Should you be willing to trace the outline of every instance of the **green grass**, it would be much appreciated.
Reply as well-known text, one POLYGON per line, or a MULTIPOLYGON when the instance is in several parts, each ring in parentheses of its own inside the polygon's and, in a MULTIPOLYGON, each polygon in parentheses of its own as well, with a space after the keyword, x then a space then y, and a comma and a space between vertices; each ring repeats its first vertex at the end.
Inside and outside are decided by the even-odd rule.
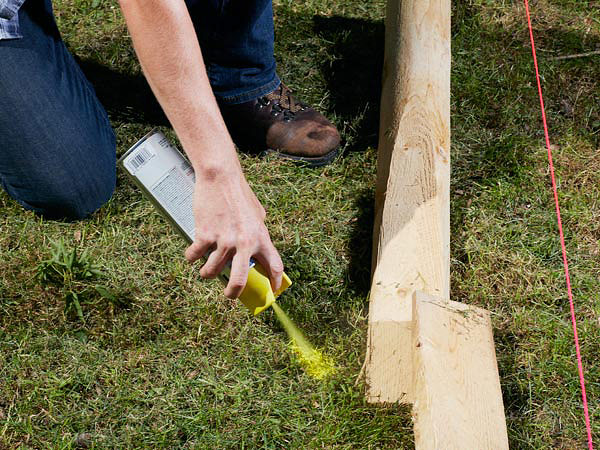
MULTIPOLYGON (((344 156, 333 166, 316 170, 242 156, 248 179, 268 211, 268 227, 295 284, 280 303, 313 342, 335 358, 340 371, 324 384, 308 378, 287 347, 287 337, 270 311, 255 320, 236 302, 223 298, 218 282, 200 280, 196 270, 183 261, 184 243, 121 173, 114 198, 88 221, 69 223, 41 220, 0 193, 0 448, 74 448, 76 436, 88 432, 94 448, 412 448, 412 428, 409 410, 396 407, 369 407, 364 400, 364 385, 354 385, 364 359, 379 99, 385 1, 275 0, 277 51, 280 76, 305 100, 325 110, 343 132, 344 156), (46 277, 53 243, 63 240, 67 253, 77 248, 77 262, 60 277, 46 277), (102 272, 84 277, 87 262, 102 272), (74 292, 81 311, 73 305, 74 292)), ((571 329, 528 39, 521 2, 464 0, 453 2, 452 139, 452 298, 492 310, 497 354, 512 448, 584 448, 585 437, 571 329)), ((594 359, 600 351, 600 161, 600 57, 555 61, 550 57, 600 49, 600 10, 596 1, 540 0, 531 4, 553 144, 595 436, 600 436, 600 368, 594 359)), ((167 125, 144 84, 116 2, 61 0, 54 3, 66 45, 78 56, 107 108, 117 135, 119 155, 152 127, 167 125)))

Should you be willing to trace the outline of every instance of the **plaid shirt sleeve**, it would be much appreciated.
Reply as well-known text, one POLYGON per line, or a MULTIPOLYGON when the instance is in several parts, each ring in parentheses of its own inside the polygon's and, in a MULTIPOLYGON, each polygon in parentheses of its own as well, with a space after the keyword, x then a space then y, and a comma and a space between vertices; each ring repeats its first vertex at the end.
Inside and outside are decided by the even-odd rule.
POLYGON ((22 37, 19 30, 18 11, 25 0, 0 0, 0 39, 13 39, 22 37))

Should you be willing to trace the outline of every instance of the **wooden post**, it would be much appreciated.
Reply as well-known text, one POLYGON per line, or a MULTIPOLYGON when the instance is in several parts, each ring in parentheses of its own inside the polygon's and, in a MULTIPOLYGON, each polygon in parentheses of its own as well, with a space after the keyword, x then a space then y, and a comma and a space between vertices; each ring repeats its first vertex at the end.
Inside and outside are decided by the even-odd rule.
POLYGON ((389 0, 386 21, 386 42, 384 63, 374 236, 374 272, 371 289, 366 373, 369 402, 411 402, 414 395, 412 383, 412 295, 418 289, 449 301, 449 185, 450 163, 450 0, 389 0))
POLYGON ((413 403, 416 449, 508 449, 508 442, 489 312, 449 300, 450 257, 449 251, 450 131, 450 0, 388 0, 377 183, 373 265, 366 367, 369 402, 413 403))
POLYGON ((508 450, 508 439, 503 404, 489 313, 483 309, 456 302, 443 302, 421 292, 415 292, 413 305, 414 319, 413 325, 415 402, 413 408, 415 447, 420 450, 446 449, 451 450, 508 450))

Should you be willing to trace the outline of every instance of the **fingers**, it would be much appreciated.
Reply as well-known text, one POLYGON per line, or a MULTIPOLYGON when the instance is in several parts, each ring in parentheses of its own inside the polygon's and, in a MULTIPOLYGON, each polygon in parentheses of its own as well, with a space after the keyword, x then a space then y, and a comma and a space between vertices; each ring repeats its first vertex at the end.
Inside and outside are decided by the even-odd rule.
POLYGON ((214 278, 218 276, 221 272, 230 258, 231 254, 230 247, 221 246, 212 252, 211 252, 205 263, 200 270, 200 276, 203 278, 214 278))
POLYGON ((262 265, 270 279, 273 291, 277 291, 281 287, 283 270, 283 264, 280 255, 269 239, 268 241, 255 256, 258 262, 262 265))
POLYGON ((188 262, 192 263, 197 260, 205 256, 214 246, 214 242, 207 240, 197 239, 186 249, 185 253, 185 257, 188 262))
POLYGON ((214 278, 220 275, 228 262, 231 261, 231 267, 229 280, 224 293, 229 298, 238 298, 246 286, 249 269, 250 256, 255 256, 256 260, 261 264, 269 278, 273 291, 277 291, 282 285, 283 264, 279 254, 271 242, 268 231, 264 225, 251 234, 239 233, 235 236, 231 234, 211 239, 205 239, 199 238, 186 249, 185 256, 189 262, 193 262, 204 257, 208 258, 200 270, 200 277, 205 278, 214 278))
POLYGON ((246 284, 249 270, 250 254, 245 252, 237 252, 233 258, 229 280, 229 282, 224 292, 225 296, 232 299, 238 298, 241 294, 246 284))

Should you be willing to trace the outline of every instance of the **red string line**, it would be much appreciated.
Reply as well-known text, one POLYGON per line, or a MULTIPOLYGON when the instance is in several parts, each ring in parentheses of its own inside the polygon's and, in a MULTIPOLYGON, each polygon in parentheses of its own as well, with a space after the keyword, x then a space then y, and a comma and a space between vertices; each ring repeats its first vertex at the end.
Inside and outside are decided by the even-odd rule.
POLYGON ((593 450, 593 442, 588 407, 584 376, 584 372, 580 349, 574 305, 564 236, 561 217, 556 181, 546 116, 541 84, 535 47, 534 38, 528 0, 524 0, 525 4, 535 70, 542 115, 545 138, 547 149, 554 199, 562 252, 563 262, 572 323, 580 383, 589 450, 593 450))

